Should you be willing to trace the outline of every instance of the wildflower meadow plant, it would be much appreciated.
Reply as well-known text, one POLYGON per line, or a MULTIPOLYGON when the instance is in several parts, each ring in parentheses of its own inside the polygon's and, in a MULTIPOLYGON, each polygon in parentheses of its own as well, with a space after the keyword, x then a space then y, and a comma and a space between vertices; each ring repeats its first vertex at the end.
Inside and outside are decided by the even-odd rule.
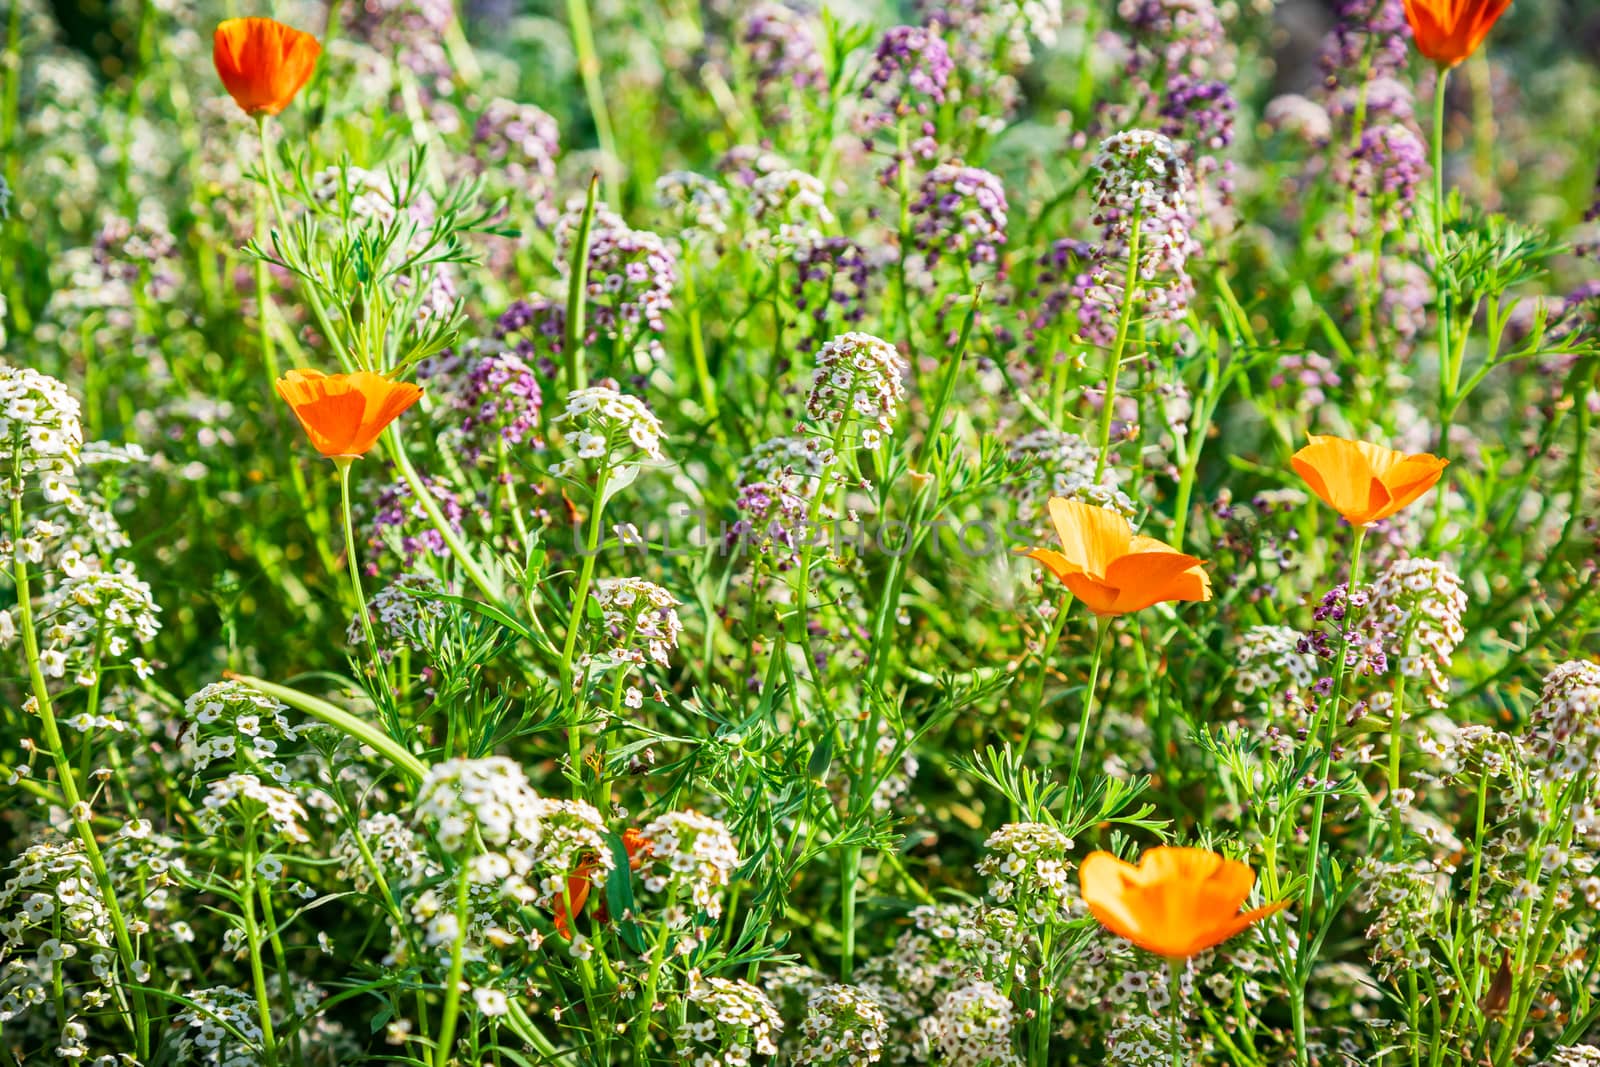
POLYGON ((1591 5, 1472 0, 797 0, 520 4, 410 0, 239 5, 19 2, 0 13, 0 946, 0 1063, 122 1066, 925 1064, 949 1067, 1600 1067, 1600 330, 1597 17, 1591 5))

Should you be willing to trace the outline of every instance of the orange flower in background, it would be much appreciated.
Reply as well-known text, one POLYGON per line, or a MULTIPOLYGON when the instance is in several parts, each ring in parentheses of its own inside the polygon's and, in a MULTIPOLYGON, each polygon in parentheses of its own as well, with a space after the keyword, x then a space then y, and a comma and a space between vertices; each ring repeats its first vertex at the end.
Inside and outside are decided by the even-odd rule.
POLYGON ((1442 67, 1454 67, 1473 54, 1479 47, 1490 30, 1509 6, 1511 0, 1404 0, 1404 7, 1418 50, 1429 59, 1442 67))
POLYGON ((370 372, 328 375, 310 369, 290 371, 275 383, 276 391, 287 402, 319 452, 330 458, 360 456, 370 450, 383 430, 422 395, 421 388, 411 383, 397 382, 370 372))
POLYGON ((1221 944, 1259 920, 1287 907, 1288 899, 1240 913, 1255 883, 1255 873, 1249 866, 1205 849, 1158 847, 1144 852, 1137 867, 1103 851, 1092 853, 1080 866, 1081 895, 1093 915, 1106 929, 1143 949, 1170 960, 1183 960, 1221 944))
POLYGON ((1437 483, 1449 461, 1427 454, 1405 454, 1374 444, 1311 434, 1308 444, 1292 457, 1292 465, 1316 495, 1355 526, 1364 526, 1395 514, 1422 496, 1437 483))
MULTIPOLYGON (((590 856, 584 858, 568 880, 566 898, 556 900, 553 919, 555 929, 562 937, 571 939, 571 917, 583 912, 591 887, 591 879, 598 866, 597 860, 590 856)), ((630 870, 637 869, 651 847, 650 841, 637 829, 627 829, 623 835, 624 846, 629 858, 630 870)), ((597 910, 597 917, 604 921, 605 911, 603 905, 597 910)))
POLYGON ((226 89, 241 109, 250 115, 276 115, 289 105, 311 76, 321 50, 319 42, 312 36, 269 18, 242 18, 223 21, 215 29, 213 56, 216 69, 226 89))
POLYGON ((1211 585, 1200 560, 1154 539, 1133 534, 1130 524, 1118 512, 1055 496, 1049 500, 1049 510, 1062 546, 1061 551, 1044 548, 1027 549, 1025 554, 1047 566, 1097 616, 1123 615, 1166 601, 1205 601, 1211 599, 1211 585))

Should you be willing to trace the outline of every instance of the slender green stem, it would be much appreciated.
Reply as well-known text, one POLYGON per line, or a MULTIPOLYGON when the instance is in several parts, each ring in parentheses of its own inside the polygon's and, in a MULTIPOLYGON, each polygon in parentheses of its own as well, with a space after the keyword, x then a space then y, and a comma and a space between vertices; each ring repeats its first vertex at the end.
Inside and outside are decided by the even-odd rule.
POLYGON ((718 421, 719 413, 716 390, 711 378, 703 336, 702 318, 698 298, 694 267, 686 246, 681 259, 683 266, 683 284, 691 355, 695 374, 706 416, 715 432, 721 432, 718 421))
POLYGON ((1036 1012, 1029 1025, 1029 1067, 1048 1067, 1050 1038, 1052 1033, 1053 993, 1056 978, 1053 957, 1053 919, 1047 920, 1040 934, 1040 967, 1038 979, 1038 1000, 1036 1012))
MULTIPOLYGON (((898 250, 896 265, 896 288, 901 332, 905 342, 912 352, 916 351, 912 333, 907 272, 907 261, 912 245, 910 174, 911 160, 906 122, 902 119, 898 126, 897 140, 898 250)), ((913 354, 913 374, 920 378, 917 357, 913 354)))
POLYGON ((253 821, 246 827, 241 872, 241 889, 239 898, 259 1022, 262 1030, 262 1053, 264 1062, 270 1067, 276 1067, 278 1060, 277 1048, 261 952, 262 934, 255 918, 256 848, 256 829, 253 821))
POLYGON ((601 78, 602 73, 587 0, 566 0, 568 19, 579 72, 603 157, 602 168, 605 179, 606 200, 619 205, 615 185, 615 176, 620 160, 601 78))
MULTIPOLYGON (((267 133, 268 115, 262 114, 257 117, 258 136, 261 149, 264 182, 269 200, 279 226, 286 228, 288 224, 280 194, 274 166, 274 152, 267 133)), ((330 344, 335 343, 335 338, 331 335, 326 338, 330 344)))
POLYGON ((370 619, 360 577, 360 570, 354 535, 350 490, 350 474, 355 456, 340 456, 332 458, 340 476, 341 512, 348 570, 356 606, 356 611, 370 656, 379 689, 386 705, 384 713, 398 715, 398 706, 389 684, 387 669, 382 659, 370 619))
POLYGON ((1141 232, 1141 215, 1136 211, 1132 219, 1127 252, 1128 260, 1115 340, 1107 361, 1104 377, 1104 391, 1099 425, 1097 455, 1094 483, 1098 485, 1107 465, 1119 372, 1128 337, 1139 284, 1139 259, 1141 232))
MULTIPOLYGON (((1359 587, 1361 556, 1367 528, 1362 526, 1356 529, 1345 599, 1345 615, 1340 624, 1341 633, 1329 699, 1320 708, 1310 736, 1311 740, 1323 742, 1309 831, 1305 878, 1299 912, 1299 939, 1303 950, 1309 943, 1312 910, 1315 900, 1323 818, 1326 800, 1326 782, 1331 770, 1353 622, 1351 618, 1351 598, 1359 587), (1321 737, 1325 728, 1326 738, 1321 737)), ((1307 1055, 1304 1038, 1304 984, 1309 978, 1311 960, 1307 960, 1298 970, 1293 984, 1300 992, 1294 999, 1297 1064, 1305 1064, 1307 1055)))
POLYGON ((1100 669, 1106 643, 1110 630, 1111 616, 1096 616, 1096 635, 1088 684, 1084 694, 1072 769, 1072 777, 1075 782, 1080 773, 1096 697, 1100 669))
POLYGON ((1181 960, 1167 960, 1168 966, 1171 1009, 1171 1057, 1172 1067, 1184 1067, 1183 1040, 1184 1020, 1182 1008, 1182 971, 1185 964, 1181 960))
MULTIPOLYGON (((1446 114, 1446 91, 1450 68, 1440 66, 1436 80, 1432 132, 1433 191, 1434 195, 1433 228, 1437 306, 1439 362, 1439 428, 1438 455, 1444 456, 1448 454, 1450 425, 1455 402, 1452 383, 1454 379, 1449 275, 1446 264, 1445 237, 1444 133, 1446 114)), ((1436 490, 1434 520, 1428 536, 1428 543, 1433 545, 1442 534, 1446 515, 1446 487, 1441 484, 1436 490)))
POLYGON ((445 998, 439 1037, 435 1047, 434 1067, 447 1067, 454 1041, 461 1005, 461 986, 465 960, 465 945, 469 923, 469 866, 463 863, 457 877, 455 908, 457 927, 451 950, 450 964, 446 979, 445 998))
MULTIPOLYGON (((18 623, 36 713, 39 717, 46 749, 55 766, 63 799, 89 863, 113 929, 115 944, 126 975, 135 976, 138 963, 128 926, 107 867, 89 819, 87 803, 83 802, 72 763, 65 749, 43 672, 32 610, 30 582, 26 558, 20 547, 13 547, 12 574, 17 601, 18 623)), ((141 1061, 150 1055, 149 1013, 142 989, 135 983, 131 990, 133 1017, 129 1022, 141 1061)), ((21 545, 23 524, 21 452, 16 450, 12 473, 11 520, 13 546, 21 545)))
MULTIPOLYGON (((1394 857, 1399 858, 1403 828, 1401 809, 1397 799, 1401 788, 1402 776, 1401 760, 1403 749, 1403 727, 1407 676, 1401 670, 1390 707, 1391 720, 1389 734, 1388 775, 1387 781, 1390 810, 1391 851, 1394 857)), ((1414 633, 1415 625, 1408 625, 1404 630, 1399 648, 1399 655, 1403 657, 1414 633)))
MULTIPOLYGON (((641 1010, 634 1023, 634 1062, 639 1065, 647 1064, 646 1053, 650 1038, 650 1021, 655 1015, 654 1006, 662 970, 665 964, 666 950, 672 929, 662 918, 648 963, 643 999, 640 1003, 641 1010)), ((668 890, 666 904, 660 915, 665 916, 673 913, 677 905, 678 889, 675 883, 668 890)))
POLYGON ((857 886, 859 881, 862 850, 854 845, 842 850, 840 877, 841 893, 841 932, 840 969, 841 981, 848 983, 853 975, 856 935, 857 886))
MULTIPOLYGON (((570 251, 567 308, 564 343, 566 386, 569 391, 585 388, 587 381, 585 354, 587 282, 589 254, 593 220, 596 212, 600 175, 592 175, 587 190, 585 207, 570 251)), ((583 0, 570 0, 580 6, 583 0)))
MULTIPOLYGON (((254 265, 258 337, 264 369, 270 381, 276 381, 280 376, 280 367, 271 330, 272 304, 269 267, 265 259, 257 258, 254 265)), ((313 506, 303 471, 298 463, 290 462, 289 469, 292 489, 301 512, 306 518, 319 559, 327 570, 333 570, 334 560, 327 544, 326 528, 321 515, 313 506)), ((255 196, 255 239, 259 247, 266 248, 268 239, 268 188, 275 188, 275 182, 269 182, 255 196)), ((270 175, 270 148, 267 140, 265 115, 257 123, 265 172, 270 175)))
MULTIPOLYGON (((583 629, 602 535, 605 494, 609 471, 603 467, 597 479, 593 508, 585 541, 585 547, 573 599, 559 667, 563 684, 570 692, 575 679, 574 658, 579 634, 583 629)), ((581 781, 582 716, 581 701, 574 693, 573 720, 568 729, 568 739, 570 771, 576 781, 581 781)))

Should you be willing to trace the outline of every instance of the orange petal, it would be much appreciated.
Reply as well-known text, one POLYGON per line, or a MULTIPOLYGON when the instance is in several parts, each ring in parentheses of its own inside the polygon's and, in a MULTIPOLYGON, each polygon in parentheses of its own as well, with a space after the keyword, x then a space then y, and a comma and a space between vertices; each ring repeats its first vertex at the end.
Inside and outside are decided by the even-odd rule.
POLYGON ((1284 909, 1292 902, 1288 898, 1240 914, 1229 920, 1205 932, 1196 938, 1188 955, 1192 955, 1216 947, 1240 933, 1255 923, 1284 909))
POLYGON ((568 878, 564 897, 558 897, 555 903, 553 922, 559 935, 571 939, 571 919, 582 912, 587 901, 591 883, 590 877, 596 866, 596 861, 586 856, 568 878))
POLYGON ((1110 562, 1128 550, 1132 532, 1127 520, 1115 511, 1060 497, 1051 497, 1048 504, 1049 511, 1062 546, 1062 554, 1077 570, 1103 579, 1110 562))
POLYGON ((390 422, 420 397, 421 388, 409 383, 397 383, 371 372, 327 376, 315 371, 297 369, 289 372, 275 384, 276 390, 289 405, 319 452, 329 457, 362 455, 371 449, 377 437, 390 422))
POLYGON ((1031 548, 1022 551, 1022 554, 1041 563, 1059 579, 1065 580, 1068 576, 1081 573, 1067 558, 1060 553, 1050 549, 1042 548, 1031 548))
POLYGON ((268 18, 228 19, 218 25, 214 34, 213 57, 215 67, 224 86, 241 109, 252 115, 280 113, 288 105, 310 77, 321 50, 320 44, 310 35, 268 18))
POLYGON ((1108 569, 1106 579, 1108 584, 1118 589, 1116 608, 1118 613, 1127 613, 1144 609, 1154 604, 1171 600, 1209 600, 1209 580, 1205 575, 1200 560, 1154 542, 1160 548, 1126 555, 1114 560, 1108 569))
POLYGON ((1388 517, 1408 506, 1435 486, 1450 461, 1427 454, 1408 455, 1385 472, 1381 472, 1380 479, 1391 496, 1390 502, 1376 518, 1388 517))
POLYGON ((1079 868, 1082 896, 1096 918, 1110 931, 1153 953, 1172 959, 1186 958, 1222 942, 1258 919, 1284 906, 1286 901, 1241 915, 1238 910, 1253 888, 1255 875, 1249 866, 1204 849, 1159 847, 1146 851, 1136 868, 1102 852, 1090 855, 1079 868))
POLYGON ((1419 52, 1436 63, 1449 67, 1455 66, 1476 52, 1493 26, 1509 7, 1510 0, 1405 0, 1404 7, 1419 52))
POLYGON ((1118 607, 1119 589, 1104 581, 1083 573, 1073 573, 1063 576, 1063 580, 1074 597, 1080 601, 1094 614, 1102 616, 1115 615, 1124 613, 1118 607))
POLYGON ((411 383, 398 383, 374 374, 360 372, 351 376, 351 385, 366 397, 366 411, 354 443, 353 454, 363 454, 371 449, 385 428, 400 414, 420 398, 423 390, 411 383))
POLYGON ((1097 920, 1111 932, 1135 943, 1143 936, 1141 915, 1131 906, 1135 898, 1130 889, 1137 884, 1137 869, 1108 852, 1096 851, 1084 859, 1079 870, 1081 896, 1097 920))
POLYGON ((1383 461, 1381 456, 1369 457, 1369 450, 1378 447, 1343 439, 1312 435, 1309 443, 1292 457, 1291 464, 1315 494, 1353 525, 1367 525, 1390 501, 1389 493, 1377 476, 1372 459, 1383 461))

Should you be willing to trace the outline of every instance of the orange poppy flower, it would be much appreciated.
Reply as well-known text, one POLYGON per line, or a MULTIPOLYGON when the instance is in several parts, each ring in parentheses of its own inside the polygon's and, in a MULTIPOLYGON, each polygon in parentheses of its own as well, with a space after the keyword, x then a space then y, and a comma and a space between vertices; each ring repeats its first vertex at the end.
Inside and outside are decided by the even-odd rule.
MULTIPOLYGON (((566 897, 556 899, 553 920, 555 928, 562 937, 571 939, 571 917, 583 912, 591 887, 591 878, 598 866, 597 859, 587 855, 568 879, 566 897)), ((629 858, 630 870, 637 869, 651 848, 651 842, 637 829, 627 829, 623 835, 624 846, 629 858)), ((597 912, 597 918, 603 921, 607 918, 602 904, 597 912)))
POLYGON ((275 383, 276 391, 287 402, 319 452, 330 458, 360 456, 370 450, 383 430, 422 395, 421 388, 411 383, 397 382, 371 372, 325 375, 317 370, 291 370, 275 383))
POLYGON ((1395 514, 1423 495, 1437 483, 1449 461, 1425 453, 1408 455, 1374 444, 1311 434, 1309 444, 1292 456, 1292 465, 1316 495, 1355 526, 1364 526, 1395 514))
POLYGON ((1211 598, 1210 582, 1201 561, 1154 539, 1133 534, 1130 525, 1118 512, 1055 496, 1049 500, 1049 510, 1063 549, 1031 548, 1024 553, 1047 566, 1095 615, 1108 616, 1130 613, 1165 601, 1205 601, 1211 598))
POLYGON ((214 32, 214 64, 224 86, 240 108, 250 115, 276 115, 289 105, 310 77, 322 48, 313 36, 268 18, 242 18, 222 21, 214 32))
POLYGON ((1135 867, 1102 850, 1089 855, 1080 866, 1081 894, 1093 915, 1106 929, 1143 949, 1170 960, 1183 960, 1221 944, 1259 920, 1288 906, 1288 899, 1241 913, 1240 909, 1254 887, 1255 873, 1249 866, 1205 849, 1158 847, 1145 851, 1135 867))
POLYGON ((1418 50, 1426 57, 1442 67, 1454 67, 1473 54, 1479 47, 1489 31, 1509 6, 1511 0, 1404 0, 1404 7, 1418 50))

